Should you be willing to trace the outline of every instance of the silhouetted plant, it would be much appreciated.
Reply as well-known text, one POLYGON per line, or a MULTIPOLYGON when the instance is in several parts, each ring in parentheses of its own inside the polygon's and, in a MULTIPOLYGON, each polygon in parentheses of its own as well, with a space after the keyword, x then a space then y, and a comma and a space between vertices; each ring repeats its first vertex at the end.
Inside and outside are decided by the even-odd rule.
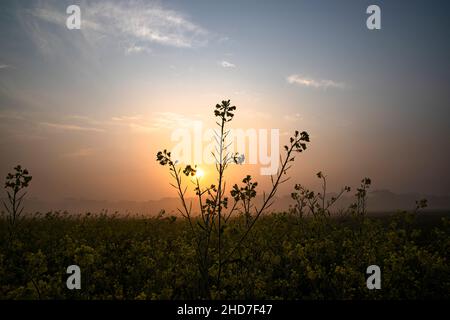
POLYGON ((216 161, 216 170, 218 173, 218 185, 212 185, 208 188, 202 189, 199 179, 196 176, 196 166, 186 165, 182 172, 187 176, 195 177, 195 192, 198 198, 201 215, 201 220, 194 224, 192 220, 192 201, 188 206, 184 197, 188 187, 182 187, 181 168, 177 168, 177 162, 171 159, 171 154, 166 150, 158 152, 157 159, 162 166, 169 165, 171 174, 176 181, 176 185, 172 185, 178 190, 178 195, 182 203, 183 211, 179 210, 185 218, 189 221, 197 243, 197 250, 199 261, 199 269, 201 278, 200 285, 202 297, 210 297, 210 270, 212 262, 210 256, 210 249, 211 237, 213 229, 217 235, 218 265, 218 274, 217 278, 220 282, 222 247, 223 221, 223 208, 227 209, 228 205, 228 198, 223 196, 225 192, 224 173, 230 163, 237 163, 239 158, 239 154, 231 154, 227 151, 230 144, 225 144, 230 131, 225 129, 225 125, 233 119, 236 107, 231 105, 229 100, 216 105, 214 115, 219 119, 216 123, 219 127, 221 131, 215 133, 215 137, 217 144, 213 155, 216 161), (205 202, 203 202, 203 196, 207 196, 205 202))
POLYGON ((24 209, 22 202, 27 192, 21 192, 28 187, 30 182, 32 179, 27 169, 24 169, 19 165, 14 168, 15 172, 7 174, 5 184, 5 189, 7 189, 8 203, 2 201, 3 205, 6 210, 7 214, 7 219, 9 227, 10 234, 13 234, 15 228, 18 223, 24 209))
POLYGON ((210 283, 213 273, 215 280, 216 297, 220 297, 221 291, 221 282, 222 270, 225 265, 233 261, 232 257, 240 247, 263 212, 272 206, 279 185, 289 180, 285 176, 291 167, 290 163, 295 160, 295 154, 306 150, 306 143, 310 141, 308 133, 295 131, 294 137, 289 138, 290 144, 284 146, 285 152, 284 158, 280 155, 281 165, 276 174, 271 176, 272 187, 269 194, 263 193, 263 203, 259 209, 251 203, 256 196, 257 182, 253 182, 249 174, 243 179, 244 187, 234 186, 230 193, 234 201, 232 206, 228 208, 229 200, 225 195, 226 185, 224 174, 230 164, 241 164, 245 157, 237 153, 232 153, 228 150, 232 142, 226 143, 231 130, 226 129, 226 124, 232 121, 236 107, 231 105, 229 100, 225 100, 215 106, 214 114, 217 119, 216 123, 220 129, 215 132, 216 147, 213 155, 215 159, 218 183, 206 188, 202 187, 196 173, 196 166, 186 165, 182 172, 187 176, 194 177, 194 190, 198 200, 200 211, 200 217, 194 224, 192 214, 192 201, 188 206, 185 197, 187 187, 183 187, 181 176, 181 169, 177 165, 177 161, 171 158, 171 154, 165 150, 157 153, 157 161, 164 166, 169 166, 171 175, 177 183, 171 185, 176 188, 182 204, 181 214, 188 220, 196 240, 199 264, 201 296, 208 298, 211 296, 210 283), (223 234, 230 216, 240 208, 246 222, 245 229, 234 245, 224 249, 223 234), (211 247, 214 241, 215 247, 211 247))
POLYGON ((417 201, 416 200, 416 205, 415 212, 417 212, 421 209, 423 209, 427 207, 428 205, 428 200, 424 198, 422 199, 421 199, 417 201))
POLYGON ((252 218, 250 210, 255 206, 251 203, 252 199, 256 197, 256 186, 259 184, 256 182, 252 182, 252 177, 248 174, 242 181, 244 184, 244 186, 239 188, 239 187, 236 183, 230 193, 231 195, 237 203, 242 202, 241 213, 244 215, 247 227, 249 226, 252 218))
POLYGON ((259 209, 255 207, 254 214, 248 227, 240 239, 227 256, 227 262, 229 260, 249 234, 256 222, 263 212, 272 206, 279 186, 289 180, 289 177, 285 177, 291 168, 290 162, 295 161, 295 155, 304 151, 307 147, 306 143, 310 141, 309 134, 303 130, 303 132, 295 131, 294 136, 289 139, 290 144, 284 146, 285 156, 280 155, 281 168, 279 167, 276 174, 271 176, 271 181, 272 187, 269 193, 267 194, 263 191, 263 203, 259 209))
POLYGON ((291 197, 295 202, 294 208, 291 208, 291 212, 302 218, 305 216, 310 215, 314 217, 331 216, 331 209, 336 202, 346 193, 350 192, 351 188, 345 185, 338 194, 328 199, 326 195, 327 185, 327 177, 320 171, 315 175, 322 180, 322 192, 316 193, 304 187, 300 184, 296 184, 294 187, 295 191, 291 193, 291 197))
POLYGON ((357 199, 356 203, 352 204, 350 208, 351 209, 353 210, 353 213, 359 216, 364 217, 366 214, 367 191, 369 188, 371 184, 371 179, 367 177, 363 179, 362 178, 361 183, 359 188, 357 188, 357 192, 355 195, 357 199))

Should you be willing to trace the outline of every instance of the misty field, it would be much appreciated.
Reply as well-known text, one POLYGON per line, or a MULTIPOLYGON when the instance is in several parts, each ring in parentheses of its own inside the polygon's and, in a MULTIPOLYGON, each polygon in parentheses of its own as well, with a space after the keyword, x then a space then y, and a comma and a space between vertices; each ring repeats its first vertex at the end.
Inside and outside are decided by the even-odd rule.
POLYGON ((372 182, 370 178, 363 178, 354 195, 354 202, 346 209, 332 209, 337 201, 352 190, 347 185, 334 195, 327 192, 327 176, 321 171, 316 174, 322 185, 318 192, 296 183, 290 195, 295 204, 287 212, 273 213, 270 209, 275 201, 279 186, 290 179, 288 173, 297 157, 307 149, 310 139, 308 132, 295 131, 283 148, 277 173, 270 176, 271 188, 262 191, 262 202, 257 205, 258 182, 245 173, 241 183, 227 188, 226 173, 228 166, 242 164, 246 156, 231 151, 227 126, 233 119, 236 109, 227 99, 215 106, 214 115, 218 129, 215 133, 216 148, 212 153, 215 159, 216 184, 206 184, 201 170, 197 165, 182 165, 168 149, 156 153, 156 161, 168 171, 171 186, 175 189, 179 199, 179 215, 167 216, 164 211, 153 217, 126 217, 108 214, 75 216, 62 213, 23 215, 23 200, 32 177, 28 170, 19 165, 6 178, 5 187, 8 196, 0 224, 1 249, 0 254, 0 299, 296 299, 413 299, 450 297, 450 267, 448 262, 450 249, 450 223, 447 215, 434 215, 422 211, 427 205, 427 199, 417 200, 415 210, 381 217, 369 216, 367 210, 367 192, 372 182), (80 276, 73 287, 70 271, 75 265, 80 276), (195 196, 193 200, 187 197, 190 189, 195 196), (372 274, 371 268, 379 269, 372 274))
MULTIPOLYGON (((391 216, 358 218, 346 216, 335 218, 301 218, 291 213, 268 214, 261 218, 246 241, 233 255, 233 259, 222 268, 220 293, 213 283, 210 288, 210 297, 204 297, 194 235, 187 221, 176 217, 128 218, 111 215, 88 215, 73 216, 61 213, 36 214, 23 220, 11 238, 5 218, 0 221, 0 299, 187 299, 206 298, 237 299, 397 299, 450 298, 450 267, 448 262, 450 249, 450 223, 447 215, 420 214, 400 212, 391 216), (80 266, 82 278, 82 290, 68 290, 66 286, 66 267, 73 264, 80 266), (380 265, 382 290, 368 290, 366 284, 366 267, 373 264, 380 265)), ((223 232, 223 251, 245 230, 245 217, 236 217, 231 220, 223 232)), ((212 278, 217 277, 217 264, 212 264, 208 275, 212 278)), ((219 253, 211 251, 212 260, 219 253)))

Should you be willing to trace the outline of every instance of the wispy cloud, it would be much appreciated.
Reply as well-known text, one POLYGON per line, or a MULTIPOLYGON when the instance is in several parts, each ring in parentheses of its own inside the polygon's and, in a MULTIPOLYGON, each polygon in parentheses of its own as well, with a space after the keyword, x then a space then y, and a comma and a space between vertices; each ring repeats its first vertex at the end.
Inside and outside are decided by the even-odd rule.
POLYGON ((133 121, 140 120, 142 119, 142 116, 140 115, 134 115, 132 116, 118 116, 110 118, 114 121, 127 122, 133 121))
POLYGON ((152 121, 154 127, 160 129, 173 129, 183 127, 187 127, 192 126, 195 121, 199 121, 199 119, 193 118, 179 113, 171 112, 156 112, 152 121))
POLYGON ((152 121, 148 121, 143 118, 143 116, 139 115, 132 115, 128 116, 116 116, 111 118, 113 124, 115 125, 119 125, 127 127, 133 132, 142 133, 149 133, 154 131, 158 129, 153 126, 152 121))
POLYGON ((104 121, 98 120, 94 118, 88 116, 73 114, 64 117, 64 121, 69 121, 73 122, 74 121, 78 123, 82 123, 81 127, 82 126, 86 126, 84 125, 87 124, 93 126, 102 126, 106 124, 108 124, 104 121))
POLYGON ((90 148, 82 148, 78 150, 76 150, 76 151, 63 154, 62 157, 67 158, 80 158, 89 156, 93 154, 94 154, 94 149, 90 148))
POLYGON ((59 10, 53 9, 50 7, 37 7, 32 10, 28 11, 33 16, 50 23, 60 25, 65 28, 67 16, 62 12, 59 10))
POLYGON ((86 131, 99 132, 103 132, 106 130, 102 129, 93 127, 87 127, 71 124, 52 123, 48 122, 42 122, 39 124, 47 127, 61 130, 76 131, 86 131))
POLYGON ((293 74, 289 76, 288 76, 286 80, 290 84, 306 87, 315 88, 334 88, 343 89, 347 87, 346 83, 341 82, 337 82, 332 80, 317 80, 307 77, 302 76, 297 74, 293 74))
POLYGON ((199 119, 194 118, 186 116, 182 114, 173 112, 156 112, 150 117, 144 117, 139 115, 117 116, 111 118, 113 124, 124 126, 129 128, 131 131, 139 133, 149 133, 161 130, 169 130, 184 127, 188 127, 193 125, 195 121, 199 121, 199 119))
MULTIPOLYGON (((134 1, 104 1, 100 2, 86 2, 81 5, 82 18, 80 31, 89 43, 109 42, 121 46, 126 54, 145 52, 150 52, 153 44, 183 48, 199 47, 207 44, 209 32, 192 21, 185 14, 173 10, 169 10, 154 2, 134 1)), ((31 11, 31 15, 43 21, 65 28, 65 21, 67 17, 57 9, 48 5, 39 7, 31 11)), ((38 30, 41 26, 32 25, 38 30)))
POLYGON ((292 122, 295 122, 303 120, 303 117, 298 113, 296 113, 294 114, 285 115, 284 117, 284 120, 292 122))
POLYGON ((18 114, 12 113, 3 113, 1 111, 0 115, 0 118, 16 120, 26 120, 23 116, 18 114))
POLYGON ((126 49, 126 54, 142 53, 150 53, 153 51, 150 48, 143 46, 132 45, 126 49))
POLYGON ((0 64, 0 69, 4 69, 11 68, 11 66, 6 64, 0 64))
POLYGON ((234 68, 236 67, 235 64, 231 63, 227 61, 221 61, 220 64, 222 67, 227 68, 234 68))

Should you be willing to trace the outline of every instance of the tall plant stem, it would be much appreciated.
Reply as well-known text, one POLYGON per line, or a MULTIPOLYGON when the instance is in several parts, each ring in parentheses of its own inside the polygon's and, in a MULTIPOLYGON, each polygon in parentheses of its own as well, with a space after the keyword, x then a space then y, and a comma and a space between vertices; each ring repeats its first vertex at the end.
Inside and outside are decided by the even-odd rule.
POLYGON ((221 269, 222 268, 221 243, 222 239, 221 234, 221 212, 222 202, 221 204, 222 198, 222 183, 223 175, 225 164, 223 159, 224 139, 224 135, 225 119, 226 118, 222 117, 220 126, 221 130, 220 132, 219 153, 219 180, 217 193, 218 211, 218 266, 217 285, 218 291, 220 296, 220 291, 221 269))

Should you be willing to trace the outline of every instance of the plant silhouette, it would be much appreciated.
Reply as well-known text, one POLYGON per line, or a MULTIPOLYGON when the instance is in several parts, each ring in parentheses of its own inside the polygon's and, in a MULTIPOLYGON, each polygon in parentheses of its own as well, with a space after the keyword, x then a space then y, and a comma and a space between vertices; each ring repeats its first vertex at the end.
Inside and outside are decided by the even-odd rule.
POLYGON ((11 237, 22 215, 24 208, 22 202, 27 193, 23 190, 28 187, 32 177, 29 173, 27 169, 23 169, 20 164, 14 168, 15 172, 7 174, 5 184, 5 189, 7 189, 8 203, 2 201, 3 205, 6 210, 7 214, 7 219, 11 237))
POLYGON ((225 172, 229 165, 233 163, 237 164, 242 163, 243 155, 228 151, 231 143, 227 144, 227 138, 231 131, 225 126, 234 119, 236 107, 231 105, 230 100, 225 100, 215 106, 214 114, 219 130, 215 132, 216 145, 213 154, 216 163, 215 167, 217 175, 217 185, 212 184, 208 187, 201 186, 199 179, 195 179, 194 190, 197 197, 200 210, 200 218, 193 217, 192 202, 188 204, 185 197, 187 188, 183 183, 181 171, 185 176, 195 177, 197 165, 187 165, 182 171, 177 162, 166 149, 157 153, 156 160, 163 166, 168 166, 170 174, 175 181, 175 184, 171 184, 177 191, 182 206, 179 210, 183 217, 187 219, 195 237, 197 254, 199 262, 200 284, 200 290, 202 297, 211 298, 211 287, 213 285, 220 299, 222 273, 227 264, 233 261, 233 257, 247 237, 262 214, 272 205, 279 186, 288 180, 287 173, 291 168, 291 164, 295 159, 295 155, 304 151, 310 141, 308 133, 296 131, 289 140, 290 144, 284 146, 284 156, 280 155, 281 165, 276 174, 271 176, 271 190, 267 195, 264 191, 262 205, 258 208, 253 205, 252 201, 256 196, 256 190, 257 182, 253 182, 251 176, 247 175, 243 180, 243 186, 234 185, 230 193, 233 203, 229 209, 229 199, 226 195, 226 189, 225 172), (245 227, 235 242, 224 247, 223 235, 232 214, 236 212, 239 207, 245 218, 245 227))

